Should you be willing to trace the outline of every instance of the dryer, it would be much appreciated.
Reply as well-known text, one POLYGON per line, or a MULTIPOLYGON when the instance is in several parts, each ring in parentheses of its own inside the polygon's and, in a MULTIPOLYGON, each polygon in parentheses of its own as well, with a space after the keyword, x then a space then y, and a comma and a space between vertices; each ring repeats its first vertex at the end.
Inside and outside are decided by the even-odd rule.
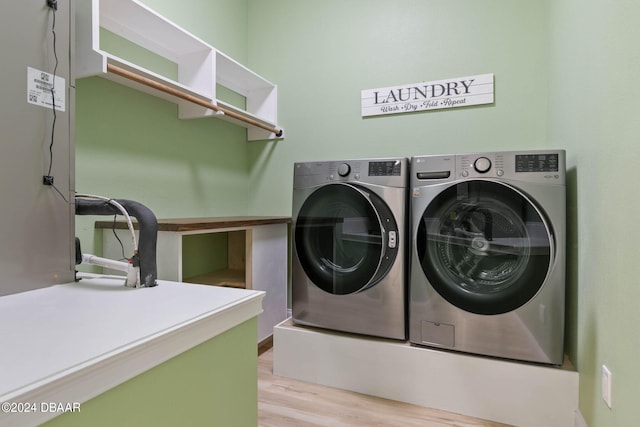
POLYGON ((511 359, 560 365, 563 361, 565 290, 565 231, 566 223, 565 154, 563 150, 537 150, 451 155, 416 156, 411 160, 411 234, 412 238, 409 301, 409 340, 414 344, 511 359))
POLYGON ((295 163, 293 191, 292 317, 293 323, 340 331, 401 340, 406 340, 406 276, 405 239, 407 228, 408 160, 404 158, 385 158, 295 163))

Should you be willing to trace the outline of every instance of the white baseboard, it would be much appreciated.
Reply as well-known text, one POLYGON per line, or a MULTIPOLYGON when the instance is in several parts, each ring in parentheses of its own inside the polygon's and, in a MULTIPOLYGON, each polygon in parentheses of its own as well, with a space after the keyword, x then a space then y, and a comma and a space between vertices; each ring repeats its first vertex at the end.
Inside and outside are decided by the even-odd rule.
POLYGON ((578 374, 575 370, 493 359, 411 346, 405 342, 377 339, 295 326, 287 321, 274 328, 274 374, 285 377, 338 388, 523 427, 567 427, 575 424, 578 401, 578 374))

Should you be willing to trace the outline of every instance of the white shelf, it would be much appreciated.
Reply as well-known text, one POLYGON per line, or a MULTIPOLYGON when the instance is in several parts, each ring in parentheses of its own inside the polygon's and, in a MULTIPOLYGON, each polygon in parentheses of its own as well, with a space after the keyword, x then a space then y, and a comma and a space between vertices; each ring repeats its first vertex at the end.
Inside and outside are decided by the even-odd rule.
POLYGON ((274 133, 167 94, 107 72, 107 64, 115 65, 154 81, 179 90, 215 105, 221 105, 244 117, 258 121, 270 127, 277 128, 277 89, 275 85, 147 7, 136 0, 93 0, 76 3, 76 78, 101 76, 133 88, 179 104, 179 118, 186 119, 213 116, 247 127, 248 141, 278 138, 274 133), (121 58, 116 53, 103 51, 99 40, 101 28, 114 34, 177 65, 177 80, 164 76, 121 58), (216 97, 216 84, 242 95, 246 100, 246 110, 219 101, 216 97))

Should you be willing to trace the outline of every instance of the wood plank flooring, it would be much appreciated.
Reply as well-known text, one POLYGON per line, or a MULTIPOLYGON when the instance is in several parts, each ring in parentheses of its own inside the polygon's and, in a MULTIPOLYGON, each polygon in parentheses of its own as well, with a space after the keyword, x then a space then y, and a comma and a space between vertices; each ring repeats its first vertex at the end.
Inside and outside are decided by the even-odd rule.
POLYGON ((258 361, 258 413, 260 427, 359 427, 389 426, 408 427, 439 427, 446 426, 469 427, 503 427, 507 425, 390 400, 294 380, 273 375, 272 367, 273 359, 273 348, 260 354, 258 361))

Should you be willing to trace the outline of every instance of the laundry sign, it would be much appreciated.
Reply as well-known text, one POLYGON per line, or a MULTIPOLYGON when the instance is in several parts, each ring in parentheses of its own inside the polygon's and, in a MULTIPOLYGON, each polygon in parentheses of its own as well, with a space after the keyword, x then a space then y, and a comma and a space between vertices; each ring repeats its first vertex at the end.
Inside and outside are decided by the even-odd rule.
POLYGON ((363 117, 381 115, 407 113, 430 110, 463 107, 494 103, 494 75, 489 73, 481 75, 418 83, 392 87, 362 90, 361 97, 361 113, 363 117))

